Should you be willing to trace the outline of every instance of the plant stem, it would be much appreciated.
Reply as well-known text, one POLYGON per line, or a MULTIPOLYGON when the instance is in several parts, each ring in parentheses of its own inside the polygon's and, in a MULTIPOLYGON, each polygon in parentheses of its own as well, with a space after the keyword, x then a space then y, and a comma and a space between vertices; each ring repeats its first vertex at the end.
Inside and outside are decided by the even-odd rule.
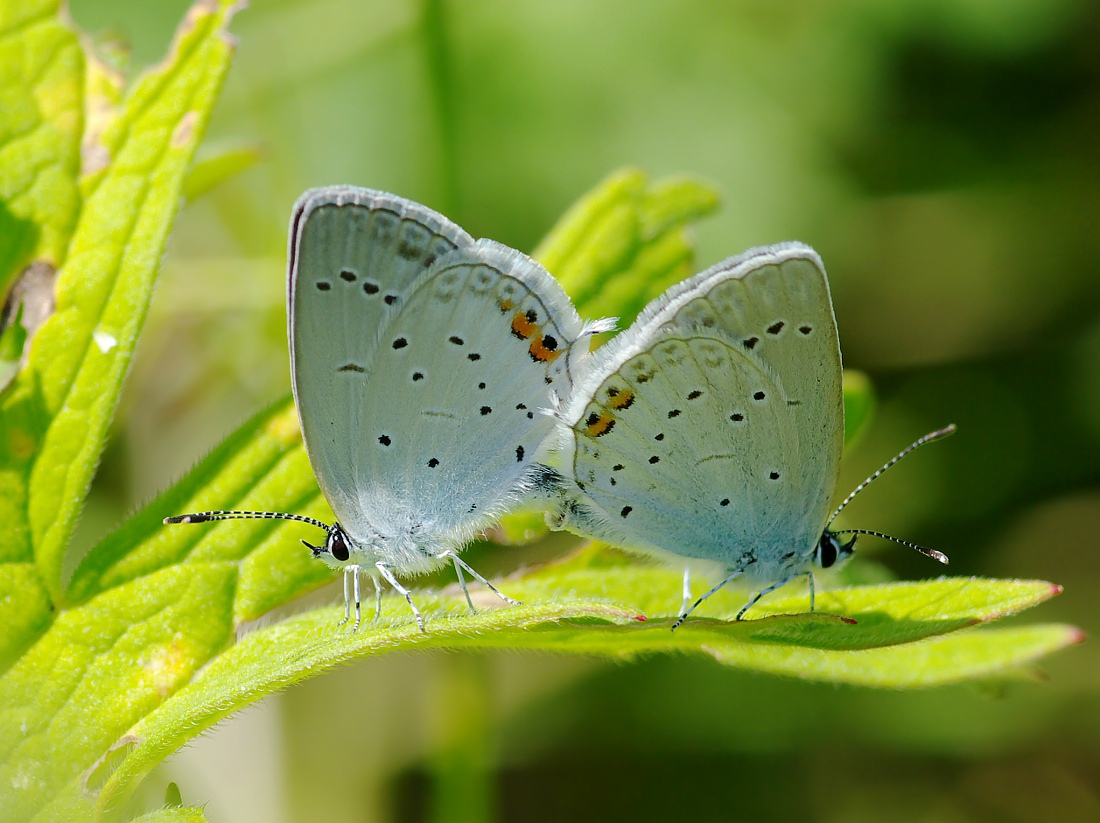
POLYGON ((453 79, 454 68, 449 46, 447 20, 443 0, 423 0, 422 13, 422 22, 430 89, 438 132, 439 144, 439 177, 441 184, 441 210, 455 219, 461 218, 458 185, 458 158, 455 86, 453 79))
POLYGON ((489 674, 490 660, 484 656, 455 654, 441 660, 432 703, 436 713, 434 727, 437 733, 435 751, 428 764, 431 779, 430 820, 434 823, 488 823, 495 819, 491 730, 492 719, 489 674))

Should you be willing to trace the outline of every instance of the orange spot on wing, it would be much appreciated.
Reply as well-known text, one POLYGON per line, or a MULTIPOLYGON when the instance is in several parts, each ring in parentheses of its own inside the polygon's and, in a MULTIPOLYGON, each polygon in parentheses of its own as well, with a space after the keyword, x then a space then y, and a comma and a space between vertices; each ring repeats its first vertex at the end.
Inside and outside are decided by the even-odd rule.
POLYGON ((522 339, 529 339, 539 331, 538 324, 529 319, 525 312, 521 311, 516 313, 513 317, 511 326, 513 334, 522 339))
POLYGON ((556 348, 549 348, 546 344, 547 337, 537 337, 531 343, 529 349, 531 355, 536 361, 548 363, 551 362, 561 354, 561 350, 556 348))
POLYGON ((607 411, 598 413, 592 412, 585 421, 585 433, 589 436, 598 437, 610 431, 614 425, 616 419, 607 411))
POLYGON ((507 312, 514 308, 514 302, 509 298, 500 302, 500 308, 502 312, 507 312))
POLYGON ((609 392, 611 407, 617 409, 626 409, 630 407, 634 401, 634 395, 632 391, 628 390, 613 390, 609 392))

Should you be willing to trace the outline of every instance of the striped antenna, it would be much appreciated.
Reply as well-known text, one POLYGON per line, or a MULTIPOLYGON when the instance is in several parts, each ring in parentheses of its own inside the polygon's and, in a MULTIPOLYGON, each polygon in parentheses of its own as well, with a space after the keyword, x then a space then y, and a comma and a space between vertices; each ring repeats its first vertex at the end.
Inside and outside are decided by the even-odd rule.
POLYGON ((827 528, 848 504, 865 488, 906 456, 925 444, 942 439, 954 433, 957 429, 954 423, 943 428, 932 432, 916 440, 861 483, 850 493, 832 514, 827 524, 827 528))
POLYGON ((946 565, 949 563, 948 557, 939 551, 925 547, 921 545, 885 534, 880 532, 862 529, 847 529, 838 531, 830 532, 835 535, 846 534, 855 534, 875 536, 884 539, 912 548, 924 555, 934 559, 946 565))
MULTIPOLYGON (((864 489, 903 458, 918 448, 926 444, 949 436, 957 430, 955 423, 932 432, 916 440, 861 483, 848 495, 828 520, 829 526, 845 507, 864 489)), ((936 550, 880 532, 862 529, 846 529, 830 533, 837 535, 852 534, 874 536, 906 546, 946 565, 950 562, 946 555, 936 550)))
POLYGON ((163 520, 163 524, 188 524, 208 522, 220 520, 243 519, 278 519, 302 522, 316 526, 327 531, 331 530, 331 526, 313 518, 304 516, 285 513, 248 511, 224 511, 218 510, 186 514, 168 517, 163 520))

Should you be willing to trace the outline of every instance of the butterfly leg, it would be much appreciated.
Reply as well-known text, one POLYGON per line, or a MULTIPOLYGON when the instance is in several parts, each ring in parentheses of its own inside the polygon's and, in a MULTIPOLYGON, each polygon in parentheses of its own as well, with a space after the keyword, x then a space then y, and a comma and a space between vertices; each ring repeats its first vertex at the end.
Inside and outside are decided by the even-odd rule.
POLYGON ((679 618, 686 618, 689 611, 689 605, 691 601, 690 572, 690 568, 685 567, 683 574, 682 603, 679 613, 679 618))
POLYGON ((345 616, 337 625, 342 626, 347 623, 350 618, 351 605, 354 601, 356 618, 354 623, 353 632, 358 630, 361 622, 359 565, 344 566, 344 577, 343 581, 345 606, 345 616), (352 585, 349 590, 349 578, 352 585))
POLYGON ((410 593, 396 578, 391 571, 389 566, 381 562, 377 562, 375 565, 384 579, 400 594, 405 598, 416 619, 418 625, 422 633, 426 633, 423 617, 413 601, 410 593))
POLYGON ((377 621, 381 619, 382 605, 382 588, 376 575, 371 577, 375 590, 375 615, 374 620, 377 621))
POLYGON ((470 612, 477 612, 470 596, 462 568, 458 561, 457 556, 451 556, 456 573, 459 582, 469 608, 470 612))
POLYGON ((737 570, 729 575, 699 598, 691 607, 681 614, 671 628, 673 631, 680 626, 693 611, 707 599, 730 582, 743 574, 743 570, 737 570))
POLYGON ((740 621, 745 613, 763 597, 781 587, 791 580, 790 576, 769 586, 754 595, 752 599, 737 613, 736 620, 740 621))
POLYGON ((810 606, 810 611, 811 613, 815 611, 815 579, 812 571, 808 571, 807 574, 809 582, 810 606))
POLYGON ((353 593, 355 609, 355 619, 353 627, 353 633, 358 631, 361 624, 361 600, 359 566, 355 565, 350 567, 354 571, 352 572, 353 586, 353 593))
POLYGON ((521 602, 509 597, 501 592, 496 588, 484 577, 477 572, 460 558, 457 554, 452 551, 443 553, 452 557, 457 569, 459 566, 484 585, 498 597, 505 602, 511 605, 521 605, 521 602))
POLYGON ((343 569, 343 586, 345 606, 345 614, 343 618, 337 625, 342 626, 347 623, 350 618, 350 606, 351 602, 350 589, 350 582, 349 577, 353 566, 345 566, 343 569))

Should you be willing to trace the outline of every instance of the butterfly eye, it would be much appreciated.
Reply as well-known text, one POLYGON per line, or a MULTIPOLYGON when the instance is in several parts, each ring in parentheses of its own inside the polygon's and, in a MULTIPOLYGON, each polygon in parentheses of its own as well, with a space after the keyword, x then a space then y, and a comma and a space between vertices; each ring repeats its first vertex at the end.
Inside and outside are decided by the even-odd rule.
POLYGON ((334 559, 341 562, 348 560, 350 556, 350 552, 345 533, 342 528, 337 525, 330 533, 326 547, 329 551, 334 559))
POLYGON ((840 560, 844 560, 851 556, 854 550, 855 537, 846 543, 842 543, 834 532, 826 531, 823 535, 816 551, 816 560, 821 569, 827 569, 833 566, 840 560))

